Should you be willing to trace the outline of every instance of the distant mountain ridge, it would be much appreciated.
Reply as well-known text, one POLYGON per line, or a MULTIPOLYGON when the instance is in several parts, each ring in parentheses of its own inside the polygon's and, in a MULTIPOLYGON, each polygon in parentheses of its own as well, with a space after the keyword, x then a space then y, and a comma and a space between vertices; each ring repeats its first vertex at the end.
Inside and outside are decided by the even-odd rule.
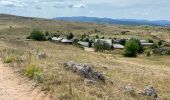
POLYGON ((59 17, 53 18, 51 19, 58 20, 66 21, 81 22, 91 23, 104 24, 108 24, 123 25, 144 25, 159 26, 170 26, 170 21, 166 20, 157 20, 153 21, 145 20, 129 19, 117 19, 105 18, 91 17, 79 16, 77 17, 59 17))

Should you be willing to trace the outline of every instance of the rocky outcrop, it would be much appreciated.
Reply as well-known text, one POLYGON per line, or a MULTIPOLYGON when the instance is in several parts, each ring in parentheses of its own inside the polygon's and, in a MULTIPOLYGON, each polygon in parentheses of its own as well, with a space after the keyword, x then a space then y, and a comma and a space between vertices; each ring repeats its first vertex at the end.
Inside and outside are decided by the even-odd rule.
POLYGON ((94 70, 92 65, 86 64, 77 64, 72 61, 68 62, 67 61, 64 65, 65 68, 71 70, 76 73, 82 76, 83 76, 88 79, 93 80, 100 80, 104 82, 105 82, 106 79, 104 75, 100 72, 94 70))

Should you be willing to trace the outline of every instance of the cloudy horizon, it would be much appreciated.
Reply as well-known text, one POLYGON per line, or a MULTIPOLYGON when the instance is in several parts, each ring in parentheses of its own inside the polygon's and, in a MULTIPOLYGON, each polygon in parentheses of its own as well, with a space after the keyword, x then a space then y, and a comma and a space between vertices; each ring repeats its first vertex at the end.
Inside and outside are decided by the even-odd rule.
POLYGON ((104 17, 116 19, 136 19, 155 20, 170 20, 170 13, 167 12, 170 8, 170 1, 168 0, 156 1, 158 0, 141 0, 143 1, 135 0, 28 0, 0 0, 0 13, 4 13, 18 15, 22 16, 37 17, 46 18, 61 17, 78 16, 99 17, 104 17))

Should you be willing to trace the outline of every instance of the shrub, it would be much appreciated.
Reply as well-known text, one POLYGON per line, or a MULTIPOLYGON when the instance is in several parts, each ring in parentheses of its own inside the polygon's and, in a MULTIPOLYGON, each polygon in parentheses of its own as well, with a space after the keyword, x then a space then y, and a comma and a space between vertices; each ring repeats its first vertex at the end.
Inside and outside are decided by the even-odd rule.
POLYGON ((154 41, 150 39, 147 41, 150 43, 154 43, 154 41))
POLYGON ((97 34, 95 38, 98 39, 99 39, 99 36, 97 34))
POLYGON ((16 59, 14 57, 10 55, 11 56, 5 56, 3 60, 5 64, 6 63, 11 63, 16 59))
POLYGON ((124 56, 127 57, 136 57, 138 53, 139 48, 139 44, 137 43, 135 39, 131 39, 128 41, 127 42, 125 45, 124 56))
POLYGON ((45 33, 45 36, 49 36, 49 32, 47 30, 45 33))
POLYGON ((163 43, 161 40, 158 42, 158 46, 161 46, 163 43))
POLYGON ((170 55, 170 48, 168 51, 168 55, 170 55))
POLYGON ((142 46, 141 42, 139 40, 135 39, 139 47, 140 48, 136 51, 140 54, 142 54, 144 51, 144 46, 142 46))
POLYGON ((45 41, 46 40, 45 36, 41 31, 34 29, 31 33, 30 38, 37 41, 45 41))
POLYGON ((36 75, 38 75, 42 74, 41 70, 35 65, 34 65, 31 64, 27 66, 25 74, 27 76, 30 78, 32 78, 36 75))
POLYGON ((147 57, 151 56, 151 54, 149 50, 146 55, 147 57))
POLYGON ((54 33, 50 36, 55 37, 60 37, 60 34, 56 33, 54 33))
POLYGON ((92 47, 93 41, 91 40, 87 43, 89 43, 89 47, 92 47))
POLYGON ((111 50, 111 47, 107 42, 99 40, 98 41, 94 43, 94 47, 95 51, 99 51, 103 52, 105 50, 111 50))
POLYGON ((26 39, 31 39, 31 37, 29 36, 27 36, 26 39))
POLYGON ((121 39, 119 43, 119 44, 124 45, 126 44, 126 39, 121 39))
POLYGON ((71 31, 67 37, 67 39, 73 39, 74 37, 74 35, 71 31))
POLYGON ((48 37, 47 39, 48 41, 52 41, 52 37, 48 37))
POLYGON ((151 49, 155 49, 158 48, 158 45, 154 43, 151 47, 151 49))
POLYGON ((101 39, 105 39, 104 35, 102 38, 101 36, 101 39))

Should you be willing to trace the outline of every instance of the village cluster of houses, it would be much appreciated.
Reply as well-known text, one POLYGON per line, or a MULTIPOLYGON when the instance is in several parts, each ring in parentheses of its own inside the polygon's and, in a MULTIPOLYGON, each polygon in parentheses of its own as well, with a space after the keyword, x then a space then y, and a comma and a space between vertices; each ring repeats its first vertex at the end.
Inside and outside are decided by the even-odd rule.
MULTIPOLYGON (((114 39, 95 39, 94 42, 97 42, 98 40, 106 42, 111 46, 113 46, 114 49, 124 49, 124 45, 121 45, 120 42, 122 39, 123 38, 116 38, 114 39)), ((52 41, 61 43, 66 44, 73 44, 74 40, 75 39, 70 39, 70 40, 65 37, 54 37, 53 36, 52 41)), ((82 41, 78 41, 78 44, 85 48, 88 48, 89 46, 89 42, 82 41)), ((147 40, 140 40, 141 44, 144 46, 152 46, 153 44, 154 43, 149 43, 149 41, 147 40)), ((127 42, 129 39, 126 39, 127 42)))

